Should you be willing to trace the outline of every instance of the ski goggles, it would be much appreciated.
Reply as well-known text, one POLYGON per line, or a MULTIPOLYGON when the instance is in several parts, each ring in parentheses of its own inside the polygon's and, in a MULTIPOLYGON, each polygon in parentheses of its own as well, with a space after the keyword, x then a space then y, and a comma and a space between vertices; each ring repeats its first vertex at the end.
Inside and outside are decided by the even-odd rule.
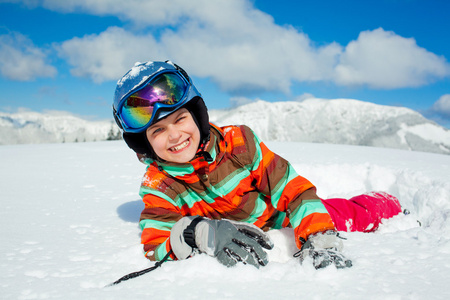
POLYGON ((191 83, 189 78, 187 78, 177 71, 166 71, 149 78, 140 88, 122 99, 119 104, 117 110, 114 110, 114 116, 119 126, 126 132, 136 133, 144 131, 155 121, 155 117, 158 112, 158 118, 160 119, 174 111, 194 97, 201 96, 191 83))

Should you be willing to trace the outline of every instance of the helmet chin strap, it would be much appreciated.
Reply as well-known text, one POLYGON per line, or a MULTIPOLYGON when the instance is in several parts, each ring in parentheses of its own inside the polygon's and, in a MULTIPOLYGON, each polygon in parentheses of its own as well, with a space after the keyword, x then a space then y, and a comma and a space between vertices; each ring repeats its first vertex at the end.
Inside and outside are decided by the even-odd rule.
POLYGON ((202 157, 206 160, 204 161, 211 162, 213 161, 213 159, 210 154, 206 151, 201 151, 196 154, 199 156, 204 156, 202 157))
POLYGON ((213 160, 213 159, 209 153, 209 152, 205 151, 207 150, 205 149, 208 143, 210 138, 210 134, 208 134, 208 136, 204 138, 202 142, 200 144, 199 149, 196 155, 199 156, 203 156, 206 161, 208 162, 212 162, 213 160))

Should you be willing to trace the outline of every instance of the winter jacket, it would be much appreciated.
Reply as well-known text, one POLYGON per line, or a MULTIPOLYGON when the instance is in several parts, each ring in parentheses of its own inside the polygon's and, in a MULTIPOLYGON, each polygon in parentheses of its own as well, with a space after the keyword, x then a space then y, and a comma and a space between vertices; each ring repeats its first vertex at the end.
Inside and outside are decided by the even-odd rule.
POLYGON ((309 234, 335 228, 321 200, 302 200, 301 196, 307 189, 316 189, 311 182, 300 176, 286 160, 269 150, 247 126, 229 126, 220 128, 213 125, 211 129, 211 139, 205 150, 207 154, 200 152, 191 162, 184 164, 176 164, 147 160, 148 167, 141 183, 140 194, 145 204, 145 209, 141 212, 140 225, 142 232, 141 238, 146 257, 152 260, 160 260, 171 250, 169 238, 172 226, 184 216, 198 215, 214 219, 227 219, 251 223, 265 230, 287 227, 293 227, 298 248, 302 245, 300 238, 306 239, 309 234))

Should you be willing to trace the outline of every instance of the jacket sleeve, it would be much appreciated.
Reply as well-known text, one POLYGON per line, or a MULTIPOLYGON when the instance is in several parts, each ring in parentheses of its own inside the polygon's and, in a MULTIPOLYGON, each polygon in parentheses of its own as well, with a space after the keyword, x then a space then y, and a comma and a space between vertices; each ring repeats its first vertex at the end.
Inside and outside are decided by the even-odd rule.
POLYGON ((317 199, 309 199, 311 194, 315 196, 315 187, 310 181, 303 177, 298 175, 290 163, 286 160, 268 149, 264 143, 248 128, 244 128, 247 139, 249 149, 249 153, 253 153, 252 175, 255 180, 255 185, 258 190, 269 198, 273 206, 278 210, 286 213, 289 219, 290 224, 294 230, 297 247, 301 248, 303 238, 305 242, 310 234, 335 228, 331 218, 321 200, 317 199))
MULTIPOLYGON (((171 249, 170 242, 170 232, 173 226, 182 216, 174 202, 171 198, 162 192, 151 188, 142 184, 140 190, 140 194, 143 200, 145 207, 141 214, 139 224, 142 230, 141 239, 146 257, 151 260, 158 261, 162 260, 171 249)), ((176 257, 172 254, 169 258, 173 260, 176 257)))

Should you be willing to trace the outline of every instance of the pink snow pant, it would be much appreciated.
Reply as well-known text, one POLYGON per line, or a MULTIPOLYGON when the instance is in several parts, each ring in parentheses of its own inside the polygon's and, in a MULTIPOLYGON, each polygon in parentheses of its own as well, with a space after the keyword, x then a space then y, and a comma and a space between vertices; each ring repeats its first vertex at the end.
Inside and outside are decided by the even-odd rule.
POLYGON ((335 198, 323 200, 322 201, 328 212, 335 226, 338 231, 347 231, 369 232, 374 231, 377 229, 383 218, 389 218, 400 213, 402 210, 399 202, 397 198, 386 193, 382 192, 374 192, 357 196, 356 196, 348 200, 347 199, 335 198))

